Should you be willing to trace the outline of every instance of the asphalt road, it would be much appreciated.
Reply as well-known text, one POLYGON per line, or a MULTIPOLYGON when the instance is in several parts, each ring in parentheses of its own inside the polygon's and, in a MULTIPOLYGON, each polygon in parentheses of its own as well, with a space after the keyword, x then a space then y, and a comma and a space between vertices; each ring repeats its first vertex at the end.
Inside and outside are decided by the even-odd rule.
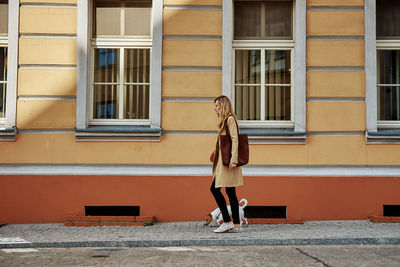
POLYGON ((156 247, 110 248, 47 248, 25 249, 0 249, 0 266, 131 266, 375 266, 400 266, 400 245, 363 245, 341 246, 262 246, 184 247, 156 247))

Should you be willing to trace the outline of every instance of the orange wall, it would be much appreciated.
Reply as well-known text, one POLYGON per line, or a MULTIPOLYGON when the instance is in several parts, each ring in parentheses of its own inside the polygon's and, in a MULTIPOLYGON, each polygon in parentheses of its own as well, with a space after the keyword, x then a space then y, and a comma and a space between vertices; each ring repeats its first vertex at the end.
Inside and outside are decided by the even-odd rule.
MULTIPOLYGON (((11 223, 30 223, 63 222, 68 215, 73 214, 84 215, 84 205, 141 205, 141 215, 154 215, 160 221, 180 221, 203 220, 206 214, 215 209, 216 205, 209 191, 211 177, 164 177, 149 176, 145 177, 133 176, 33 176, 0 176, 0 222, 11 223)), ((367 219, 370 214, 382 215, 382 204, 400 204, 400 179, 392 177, 255 177, 245 177, 245 187, 238 187, 238 198, 247 198, 250 205, 287 205, 287 217, 298 217, 309 220, 367 219)))

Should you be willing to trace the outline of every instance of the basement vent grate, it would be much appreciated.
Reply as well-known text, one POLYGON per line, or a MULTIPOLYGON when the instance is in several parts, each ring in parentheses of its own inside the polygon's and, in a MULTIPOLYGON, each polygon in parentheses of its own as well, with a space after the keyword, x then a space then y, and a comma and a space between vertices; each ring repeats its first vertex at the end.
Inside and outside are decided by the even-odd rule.
POLYGON ((248 206, 244 209, 245 217, 248 218, 286 218, 286 206, 248 206))
POLYGON ((400 205, 383 205, 383 216, 394 217, 400 217, 400 205))
POLYGON ((140 216, 140 206, 85 206, 85 216, 140 216))

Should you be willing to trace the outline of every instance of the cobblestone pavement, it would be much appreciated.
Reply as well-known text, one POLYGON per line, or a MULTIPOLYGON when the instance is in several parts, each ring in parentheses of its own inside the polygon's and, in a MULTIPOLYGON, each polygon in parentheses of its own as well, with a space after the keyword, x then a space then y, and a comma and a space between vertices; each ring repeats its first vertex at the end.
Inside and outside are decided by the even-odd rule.
POLYGON ((174 247, 128 248, 124 247, 118 248, 52 248, 18 249, 0 249, 0 266, 130 266, 251 266, 352 266, 383 266, 387 267, 400 265, 400 245, 361 245, 341 246, 329 245, 327 246, 227 246, 220 247, 216 246, 210 247, 174 247))
POLYGON ((212 227, 204 226, 202 222, 157 223, 153 226, 123 227, 118 226, 88 227, 66 227, 62 224, 24 224, 6 225, 0 228, 0 248, 23 247, 69 247, 98 246, 102 247, 111 246, 179 246, 214 245, 283 245, 354 244, 400 244, 400 223, 372 223, 368 221, 316 221, 314 222, 306 222, 301 225, 282 224, 272 225, 255 225, 243 226, 243 233, 229 233, 215 234, 212 227))

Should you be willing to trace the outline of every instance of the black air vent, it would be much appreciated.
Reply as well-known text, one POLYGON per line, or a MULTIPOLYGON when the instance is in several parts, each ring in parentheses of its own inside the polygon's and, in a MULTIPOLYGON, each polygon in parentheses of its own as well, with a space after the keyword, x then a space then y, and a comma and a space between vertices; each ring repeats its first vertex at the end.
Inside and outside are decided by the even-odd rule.
POLYGON ((286 206, 248 206, 244 209, 245 217, 248 218, 286 218, 286 206))
POLYGON ((140 206, 85 206, 85 216, 140 216, 140 206))
POLYGON ((383 216, 394 217, 400 217, 400 205, 383 205, 383 216))

